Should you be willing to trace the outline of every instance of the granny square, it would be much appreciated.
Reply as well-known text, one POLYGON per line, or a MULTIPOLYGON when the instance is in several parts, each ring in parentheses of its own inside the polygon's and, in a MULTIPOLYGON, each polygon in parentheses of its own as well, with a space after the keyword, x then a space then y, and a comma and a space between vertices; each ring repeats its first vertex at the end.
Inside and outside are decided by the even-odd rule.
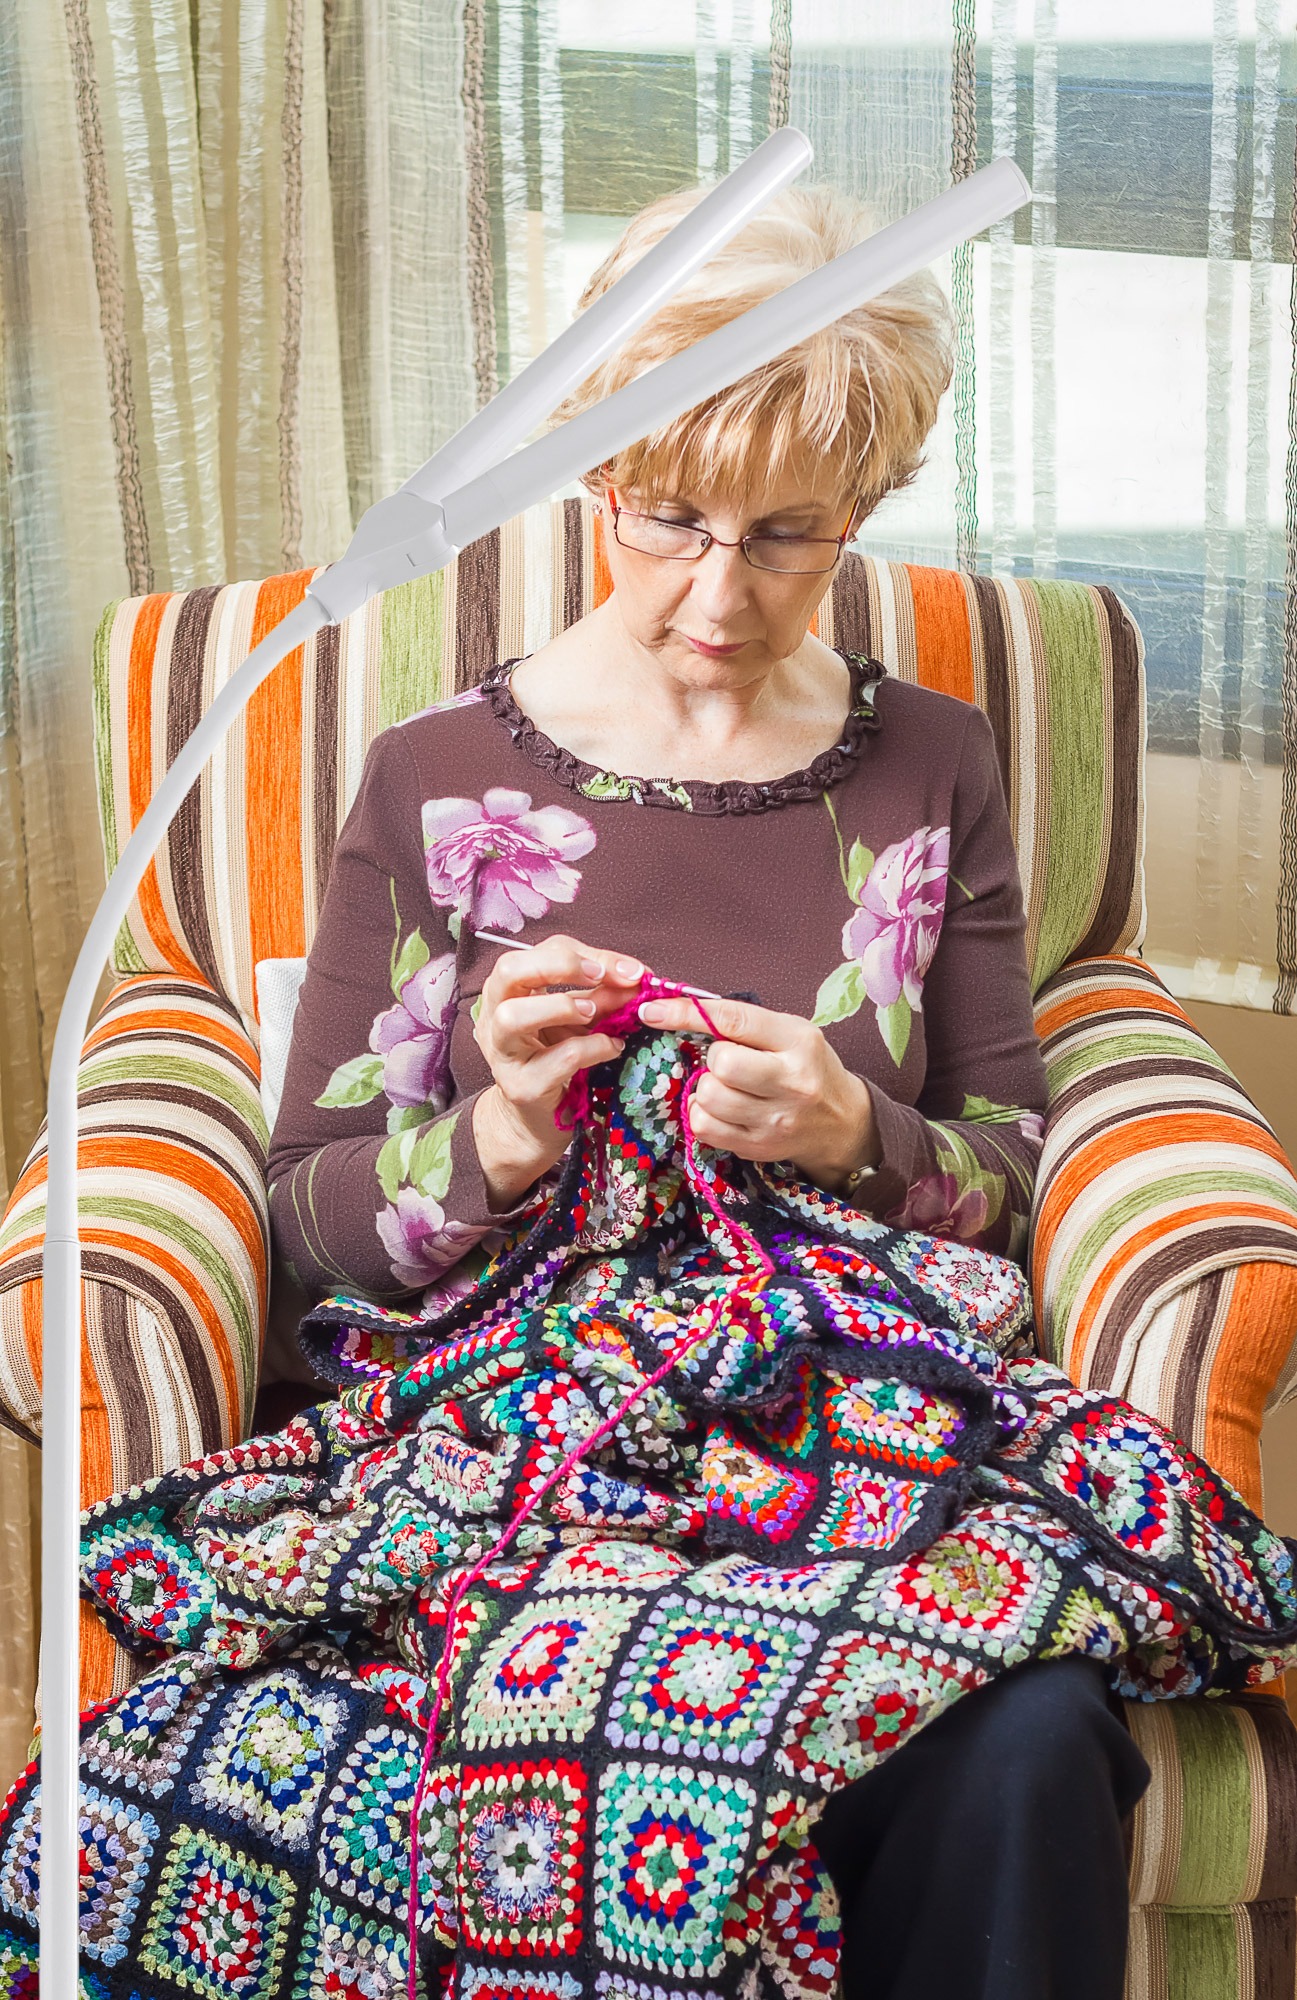
POLYGON ((142 1790, 155 1799, 170 1795, 192 1739, 211 1705, 210 1673, 199 1659, 171 1657, 83 1729, 81 1740, 82 1765, 117 1786, 142 1790))
POLYGON ((328 1796, 319 1835, 319 1875, 324 1885, 385 1916, 404 1915, 409 1888, 410 1811, 416 1785, 419 1756, 417 1741, 408 1730, 395 1731, 385 1722, 369 1729, 352 1748, 328 1796))
MULTIPOLYGON (((110 1967, 126 1955, 146 1873, 159 1833, 158 1822, 133 1801, 122 1801, 83 1783, 79 1820, 82 1860, 80 1890, 81 1953, 110 1967)), ((0 1908, 35 1925, 39 1917, 40 1793, 34 1788, 8 1836, 6 1860, 0 1875, 0 1908)))
POLYGON ((791 1619, 710 1605, 675 1592, 658 1600, 637 1636, 613 1695, 605 1731, 609 1742, 620 1748, 659 1750, 718 1762, 752 1764, 761 1757, 794 1679, 816 1636, 813 1625, 791 1619))
POLYGON ((579 1948, 582 1934, 581 1910, 587 1812, 586 1783, 582 1766, 570 1761, 525 1761, 464 1767, 460 1824, 460 1907, 463 1938, 470 1948, 511 1955, 567 1955, 579 1948))
POLYGON ((330 1765, 330 1754, 346 1728, 349 1712, 338 1696, 289 1668, 265 1673, 233 1702, 204 1757, 189 1792, 192 1802, 240 1823, 292 1853, 305 1853, 309 1847, 330 1765))
POLYGON ((465 1699, 461 1736, 465 1749, 478 1750, 508 1743, 526 1744, 543 1737, 578 1743, 589 1732, 610 1665, 638 1606, 609 1595, 574 1594, 541 1599, 513 1618, 483 1650, 465 1699))
POLYGON ((39 2000, 39 1954, 35 1944, 21 1939, 9 1933, 0 1930, 0 1988, 9 2000, 39 2000))
POLYGON ((1033 1538, 1010 1525, 1015 1510, 1002 1507, 971 1508, 959 1525, 907 1561, 881 1569, 866 1582, 855 1601, 857 1612, 881 1626, 936 1642, 954 1642, 979 1655, 1011 1665, 1028 1657, 1062 1579, 1060 1570, 1033 1538))
POLYGON ((290 2000, 371 2000, 371 1996, 405 1996, 409 1948, 403 1931, 371 1919, 363 1919, 329 1902, 318 1888, 311 1894, 290 2000))
POLYGON ((115 1614, 127 1628, 142 1634, 158 1646, 182 1650, 202 1625, 216 1602, 215 1583, 181 1541, 161 1526, 156 1511, 140 1513, 124 1534, 121 1522, 90 1529, 82 1540, 81 1577, 110 1614, 115 1614))
POLYGON ((464 1964, 457 1969, 456 2000, 581 2000, 581 1984, 569 1972, 554 1970, 548 1971, 538 1968, 464 1964))
POLYGON ((849 1630, 831 1639, 799 1700, 783 1745, 775 1754, 776 1767, 804 1783, 835 1787, 861 1776, 891 1750, 898 1748, 931 1714, 987 1678, 983 1669, 941 1651, 920 1646, 903 1639, 881 1644, 876 1633, 849 1630))
POLYGON ((777 1568, 737 1555, 730 1555, 696 1569, 690 1579, 693 1590, 698 1597, 715 1598, 756 1609, 813 1615, 831 1610, 861 1579, 864 1565, 846 1560, 777 1568))
POLYGON ((198 1830, 181 1826, 173 1836, 137 1956, 144 1972, 187 1988, 205 2000, 276 2000, 296 1889, 291 1875, 258 1863, 198 1830))
POLYGON ((834 1464, 828 1502, 808 1541, 815 1552, 826 1554, 851 1550, 886 1551, 895 1548, 916 1524, 931 1490, 925 1483, 854 1466, 834 1464))
POLYGON ((756 1806, 755 1790, 735 1775, 651 1763, 609 1764, 600 1781, 595 1836, 595 1929, 599 1949, 605 1956, 685 1979, 714 1976, 722 1970, 723 1946, 719 1943, 713 1912, 727 1907, 740 1876, 756 1806))

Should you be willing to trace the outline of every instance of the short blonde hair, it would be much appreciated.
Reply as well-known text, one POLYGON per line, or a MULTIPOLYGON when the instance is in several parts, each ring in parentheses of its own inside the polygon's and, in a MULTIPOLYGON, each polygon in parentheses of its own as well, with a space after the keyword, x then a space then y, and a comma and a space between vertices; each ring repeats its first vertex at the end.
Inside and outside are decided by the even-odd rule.
MULTIPOLYGON (((870 512, 888 492, 912 482, 953 366, 950 305, 937 283, 924 273, 892 287, 584 474, 581 482, 593 493, 609 482, 658 501, 670 494, 720 493, 747 507, 790 467, 799 451, 811 452, 822 469, 825 500, 860 500, 870 512)), ((783 190, 553 412, 550 425, 565 421, 872 234, 874 218, 860 203, 826 183, 783 190)), ((700 186, 665 195, 638 212, 584 287, 579 311, 599 297, 707 192, 700 186)))

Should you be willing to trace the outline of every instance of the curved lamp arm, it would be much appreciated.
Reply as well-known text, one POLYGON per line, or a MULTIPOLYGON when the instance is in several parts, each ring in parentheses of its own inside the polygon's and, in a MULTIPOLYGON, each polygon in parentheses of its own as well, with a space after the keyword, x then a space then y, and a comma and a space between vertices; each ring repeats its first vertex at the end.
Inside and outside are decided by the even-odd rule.
POLYGON ((810 149, 797 133, 789 141, 765 143, 656 247, 604 299, 622 296, 618 314, 587 312, 525 372, 526 392, 505 391, 395 494, 368 510, 345 556, 308 585, 305 598, 258 645, 213 701, 173 761, 121 854, 80 949, 61 1010, 51 1059, 47 1137, 47 1213, 43 1263, 42 1672, 40 1929, 41 2000, 77 2000, 79 1920, 78 1821, 78 1577, 79 1573, 81 1260, 77 1220, 77 1070, 100 973, 158 843, 205 765, 255 689, 282 659, 326 623, 339 622, 381 591, 444 566, 462 547, 636 439, 669 422, 874 294, 921 269, 946 249, 1003 218, 1030 198, 1030 186, 1010 159, 999 160, 629 384, 600 404, 493 467, 482 458, 522 437, 568 387, 608 352, 753 212, 751 174, 766 178, 762 200, 803 166, 810 149), (447 493, 441 472, 462 482, 447 493), (545 370, 557 349, 557 373, 545 370))

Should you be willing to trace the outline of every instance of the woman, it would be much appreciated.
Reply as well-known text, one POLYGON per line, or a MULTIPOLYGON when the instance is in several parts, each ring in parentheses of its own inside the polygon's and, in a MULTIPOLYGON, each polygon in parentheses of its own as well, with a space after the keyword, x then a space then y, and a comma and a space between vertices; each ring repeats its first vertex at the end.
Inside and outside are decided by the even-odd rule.
MULTIPOLYGON (((846 540, 887 492, 911 479, 950 371, 945 305, 926 280, 890 292, 592 473, 615 588, 604 605, 534 654, 376 739, 337 851, 304 987, 269 1165, 277 1243, 316 1297, 303 1345, 341 1394, 289 1427, 94 1510, 87 1586, 120 1634, 173 1656, 85 1733, 96 1926, 113 1992, 388 1993, 405 1983, 405 1834, 412 1815, 421 1853, 408 1919, 425 1978, 455 1951, 458 1994, 824 1995, 837 1977, 836 1886, 846 1996, 1120 1996, 1127 1922, 1122 1823, 1149 1776, 1106 1691, 1178 1692, 1260 1679, 1297 1635, 1288 1552, 1158 1429, 1031 1359, 1020 1257, 1046 1098, 1025 967, 1021 895, 989 727, 978 709, 889 679, 809 632, 846 540), (1158 1476, 1185 1531, 1162 1562, 1124 1540, 1114 1410, 1133 1459, 1158 1476), (643 999, 646 966, 703 990, 643 999)), ((556 415, 565 417, 859 239, 861 213, 823 188, 785 193, 556 415)), ((588 304, 697 197, 683 194, 646 209, 587 287, 588 304)), ((11 1805, 0 1902, 21 1917, 22 1797, 11 1805)))

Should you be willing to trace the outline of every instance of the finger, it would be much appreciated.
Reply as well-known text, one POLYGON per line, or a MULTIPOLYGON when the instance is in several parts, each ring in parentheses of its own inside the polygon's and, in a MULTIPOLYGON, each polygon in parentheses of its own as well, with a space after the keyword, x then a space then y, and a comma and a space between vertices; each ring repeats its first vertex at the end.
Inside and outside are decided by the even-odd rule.
POLYGON ((600 983, 611 983, 621 987, 633 987, 642 975, 642 964, 628 955, 593 948, 567 934, 556 934, 534 945, 501 952, 487 977, 497 998, 539 990, 549 986, 573 985, 587 988, 600 983))
POLYGON ((552 1048, 541 1051, 524 1064, 510 1083, 509 1094, 521 1103, 536 1104, 563 1090, 577 1072, 620 1056, 625 1046, 621 1038, 600 1034, 590 1034, 566 1039, 552 1048))
POLYGON ((784 1122, 770 1102, 736 1090, 721 1082, 709 1071, 700 1078, 691 1096, 691 1108, 696 1105, 711 1118, 739 1131, 750 1134, 758 1129, 767 1130, 784 1122))
POLYGON ((642 1003, 638 1015, 646 1025, 689 1031, 714 1032, 724 1039, 757 1049, 778 1050, 789 1047, 807 1025, 799 1017, 778 1013, 751 1003, 725 999, 707 999, 704 1003, 705 1015, 694 999, 683 997, 642 1003))
POLYGON ((582 1033, 596 1016, 597 1004, 591 994, 575 992, 522 994, 502 1000, 491 1013, 491 1031, 494 1042, 504 1053, 512 1053, 535 1045, 543 1031, 557 1029, 582 1033))
POLYGON ((736 1042, 713 1040, 706 1053, 706 1071, 718 1082, 750 1100, 771 1100, 786 1096, 789 1088, 789 1064, 787 1052, 755 1049, 736 1042))

